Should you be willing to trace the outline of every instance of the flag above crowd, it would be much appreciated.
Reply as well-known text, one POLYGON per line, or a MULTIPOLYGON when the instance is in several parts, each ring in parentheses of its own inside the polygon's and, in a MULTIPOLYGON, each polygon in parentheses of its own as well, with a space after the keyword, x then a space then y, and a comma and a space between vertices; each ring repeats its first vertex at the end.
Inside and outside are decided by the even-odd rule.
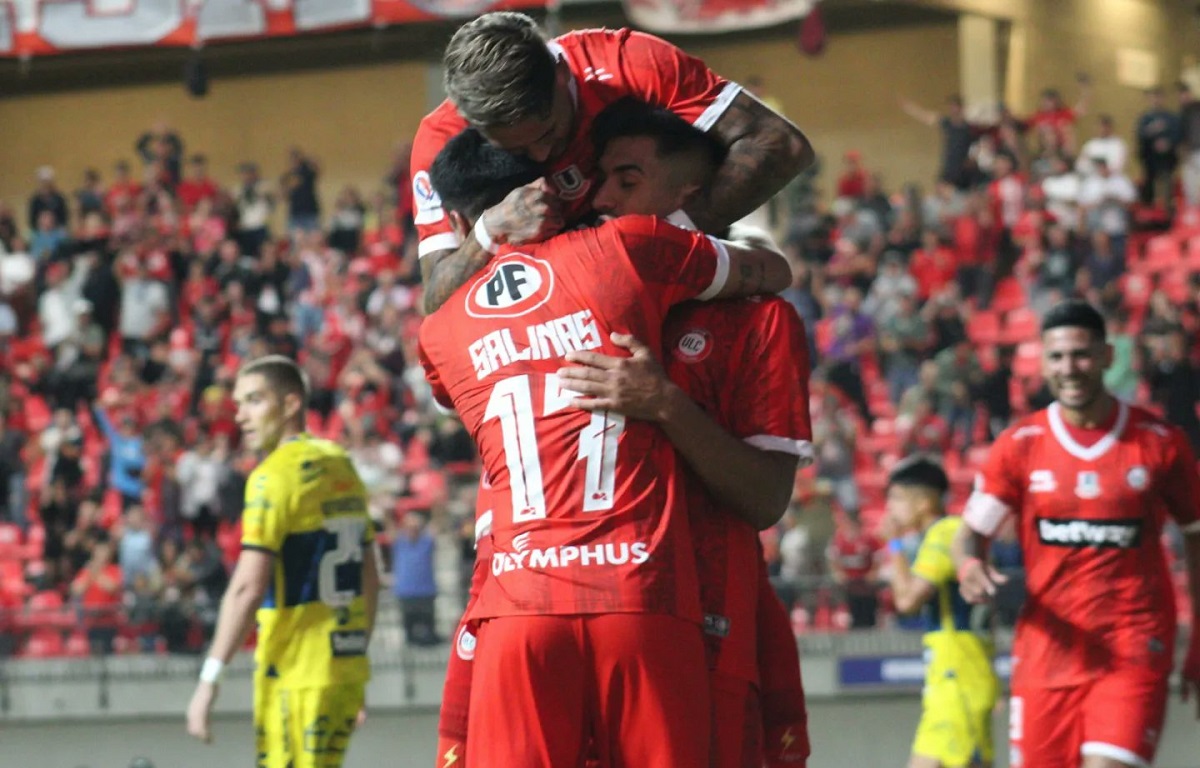
POLYGON ((687 33, 719 33, 768 27, 808 17, 816 10, 819 18, 818 0, 623 0, 625 11, 633 25, 648 31, 664 34, 687 33))
POLYGON ((536 8, 546 4, 539 0, 324 0, 0 0, 0 57, 26 57, 111 48, 127 48, 147 46, 193 46, 211 42, 280 37, 319 32, 474 16, 487 10, 536 8))

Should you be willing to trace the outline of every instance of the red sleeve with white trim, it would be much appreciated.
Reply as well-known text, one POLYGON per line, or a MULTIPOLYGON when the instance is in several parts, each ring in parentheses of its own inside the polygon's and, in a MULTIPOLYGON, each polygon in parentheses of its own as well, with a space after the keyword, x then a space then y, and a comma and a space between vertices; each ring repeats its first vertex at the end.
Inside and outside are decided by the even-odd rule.
POLYGON ((687 54, 674 45, 651 35, 630 30, 622 30, 614 35, 617 45, 615 56, 623 86, 628 89, 628 94, 670 110, 703 130, 710 130, 742 88, 713 73, 702 60, 687 54))
POLYGON ((461 239, 453 232, 443 211, 440 198, 430 183, 429 171, 436 157, 446 144, 466 127, 466 123, 459 115, 451 103, 446 101, 423 119, 414 138, 410 164, 413 190, 413 214, 419 237, 418 254, 421 258, 432 252, 457 249, 461 244, 461 239))
POLYGON ((1168 462, 1163 479, 1163 494, 1166 501, 1168 512, 1184 531, 1190 533, 1200 533, 1200 478, 1193 450, 1184 432, 1177 428, 1170 428, 1170 449, 1168 462))
POLYGON ((987 458, 976 478, 976 486, 964 509, 963 516, 964 522, 975 531, 987 536, 993 535, 1009 514, 1019 513, 1024 491, 1020 472, 1017 468, 1019 458, 1019 448, 1013 437, 1013 428, 1001 434, 989 451, 987 458))
POLYGON ((780 298, 772 297, 747 301, 747 322, 740 328, 730 328, 727 332, 739 334, 743 341, 733 355, 727 398, 732 407, 730 422, 731 432, 757 448, 784 452, 798 456, 802 467, 813 461, 812 436, 808 388, 809 372, 808 347, 803 323, 792 305, 780 298))
POLYGON ((728 252, 721 241, 699 232, 681 229, 655 216, 623 216, 605 225, 612 228, 636 273, 664 309, 692 299, 708 300, 714 298, 724 287, 728 279, 730 264, 728 252))

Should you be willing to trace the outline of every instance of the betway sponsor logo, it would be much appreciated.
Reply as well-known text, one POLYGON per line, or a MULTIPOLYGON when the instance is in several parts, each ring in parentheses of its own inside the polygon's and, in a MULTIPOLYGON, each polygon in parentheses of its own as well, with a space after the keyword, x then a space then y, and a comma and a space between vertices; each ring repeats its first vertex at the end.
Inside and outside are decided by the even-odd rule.
POLYGON ((568 545, 546 549, 535 548, 517 552, 496 552, 492 559, 492 571, 495 576, 518 570, 541 570, 576 567, 639 565, 649 561, 650 555, 647 544, 641 541, 630 543, 625 542, 578 546, 568 545))
POLYGON ((1142 526, 1141 520, 1116 520, 1104 521, 1037 518, 1038 539, 1045 545, 1073 547, 1128 548, 1139 546, 1142 526))

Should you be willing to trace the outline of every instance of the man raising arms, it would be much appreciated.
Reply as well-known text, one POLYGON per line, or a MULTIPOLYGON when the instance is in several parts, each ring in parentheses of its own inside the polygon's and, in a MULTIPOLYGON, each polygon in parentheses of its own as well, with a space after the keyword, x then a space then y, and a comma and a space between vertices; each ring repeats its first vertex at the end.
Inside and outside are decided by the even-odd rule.
MULTIPOLYGON (((1042 320, 1043 373, 1056 402, 1011 426, 993 445, 967 506, 954 547, 961 593, 970 602, 988 601, 1003 578, 984 563, 988 542, 1008 515, 1015 515, 1025 561, 1028 596, 1015 635, 1010 732, 1013 766, 1029 768, 1138 768, 1152 764, 1162 730, 1176 638, 1174 595, 1160 540, 1165 517, 1172 516, 1186 535, 1192 606, 1200 611, 1200 487, 1194 455, 1182 432, 1146 411, 1117 400, 1103 386, 1103 375, 1113 359, 1102 316, 1088 303, 1072 300, 1055 305, 1042 320)), ((1184 695, 1200 694, 1200 624, 1195 620, 1183 672, 1184 695)))
POLYGON ((222 602, 214 639, 187 712, 188 734, 210 742, 210 717, 222 669, 243 644, 256 618, 258 625, 254 712, 258 765, 267 768, 339 768, 361 709, 369 673, 367 648, 374 623, 379 581, 365 490, 345 451, 331 442, 310 437, 303 430, 308 398, 308 385, 296 362, 282 356, 269 356, 247 363, 238 374, 233 395, 238 407, 237 420, 247 446, 267 454, 247 480, 241 553, 222 602))
POLYGON ((813 150, 800 130, 738 86, 715 75, 703 63, 658 38, 629 30, 592 29, 572 32, 547 42, 532 19, 516 12, 487 13, 459 28, 444 53, 447 100, 423 120, 414 141, 412 160, 415 211, 427 314, 440 306, 455 289, 489 262, 497 243, 516 245, 545 239, 587 214, 596 182, 595 156, 589 137, 592 119, 608 105, 626 95, 668 109, 717 139, 728 150, 708 193, 692 198, 685 212, 700 230, 717 232, 759 207, 813 161, 813 150), (469 124, 482 132, 494 146, 545 165, 546 179, 515 190, 481 217, 473 233, 455 233, 428 175, 434 158, 447 141, 469 124))

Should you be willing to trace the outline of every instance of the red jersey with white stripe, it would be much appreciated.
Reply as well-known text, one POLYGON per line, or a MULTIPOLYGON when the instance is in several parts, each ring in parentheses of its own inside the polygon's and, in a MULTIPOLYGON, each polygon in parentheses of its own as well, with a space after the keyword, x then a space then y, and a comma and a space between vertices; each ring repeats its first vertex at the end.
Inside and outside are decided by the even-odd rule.
MULTIPOLYGON (((575 108, 573 133, 566 153, 549 162, 547 175, 565 204, 566 223, 572 224, 591 211, 597 168, 590 134, 594 118, 607 106, 627 95, 670 110, 705 131, 713 126, 742 88, 712 73, 702 61, 653 36, 630 30, 589 29, 568 33, 548 43, 552 52, 569 66, 572 77, 569 87, 575 108)), ((430 182, 429 169, 442 147, 468 125, 448 99, 423 119, 414 140, 411 163, 414 198, 414 219, 419 235, 419 255, 458 247, 462 242, 451 229, 430 182)))
POLYGON ((501 252, 484 272, 458 290, 439 310, 425 319, 420 331, 420 356, 438 401, 455 409, 474 438, 492 486, 492 576, 484 585, 471 619, 523 614, 666 613, 699 622, 699 604, 680 472, 674 452, 662 432, 647 422, 628 421, 616 413, 588 413, 569 406, 574 393, 563 389, 556 375, 567 352, 585 350, 619 354, 609 335, 619 331, 661 345, 662 325, 669 307, 694 298, 710 298, 719 292, 729 272, 728 255, 719 241, 648 216, 626 216, 594 228, 567 233, 540 244, 501 252))
POLYGON ((1067 687, 1091 680, 1116 667, 1140 666, 1167 674, 1172 666, 1176 623, 1173 592, 1161 541, 1162 526, 1168 514, 1187 530, 1200 524, 1200 485, 1193 453, 1182 431, 1144 410, 1120 403, 1111 429, 1090 446, 1079 443, 1056 403, 1008 428, 993 445, 963 517, 974 530, 991 536, 1008 514, 1018 515, 1018 533, 1024 554, 1028 595, 1016 635, 1014 683, 1023 687, 1067 687))
MULTIPOLYGON (((726 431, 760 449, 781 451, 798 456, 802 467, 813 460, 808 390, 809 361, 803 324, 792 305, 782 299, 774 297, 685 304, 671 311, 664 329, 664 360, 667 374, 726 431)), ((758 684, 757 611, 761 556, 757 529, 714 501, 697 479, 689 474, 687 492, 711 667, 717 672, 758 684)))

